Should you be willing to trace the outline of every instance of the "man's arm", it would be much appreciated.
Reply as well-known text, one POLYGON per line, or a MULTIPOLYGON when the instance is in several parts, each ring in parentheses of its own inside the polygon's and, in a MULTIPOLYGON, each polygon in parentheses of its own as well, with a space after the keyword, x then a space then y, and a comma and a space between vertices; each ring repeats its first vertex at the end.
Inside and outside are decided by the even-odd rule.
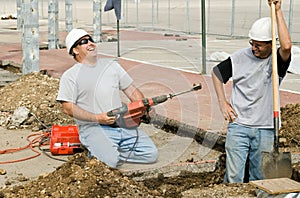
POLYGON ((214 69, 211 73, 214 86, 217 96, 220 109, 225 119, 226 120, 230 120, 228 121, 233 122, 235 117, 237 117, 237 115, 236 113, 229 102, 226 99, 223 82, 219 79, 215 73, 214 69))
POLYGON ((74 103, 62 101, 61 104, 62 104, 63 112, 64 113, 79 120, 85 121, 98 123, 100 124, 109 125, 114 123, 116 118, 115 116, 109 117, 106 112, 99 114, 95 114, 87 111, 74 104, 74 103))
POLYGON ((130 100, 130 101, 134 101, 139 100, 144 98, 144 96, 142 92, 137 88, 133 85, 131 83, 131 85, 124 90, 123 90, 125 94, 130 100))
POLYGON ((268 0, 270 6, 273 1, 275 4, 275 8, 277 25, 279 42, 280 42, 280 46, 279 53, 283 61, 285 62, 290 58, 292 45, 291 43, 291 39, 287 26, 285 22, 281 8, 282 1, 280 0, 268 0))

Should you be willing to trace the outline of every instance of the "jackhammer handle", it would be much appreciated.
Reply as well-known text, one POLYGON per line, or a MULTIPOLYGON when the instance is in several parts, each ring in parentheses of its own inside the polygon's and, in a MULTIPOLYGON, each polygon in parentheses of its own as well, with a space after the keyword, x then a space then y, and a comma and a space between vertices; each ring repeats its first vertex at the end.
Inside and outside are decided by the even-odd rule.
POLYGON ((199 82, 199 84, 195 84, 192 89, 194 91, 198 90, 202 88, 202 86, 199 82))
POLYGON ((111 117, 115 116, 114 112, 113 111, 109 111, 108 113, 107 111, 107 116, 111 117))
POLYGON ((107 116, 111 117, 114 116, 124 114, 128 112, 128 108, 127 105, 124 104, 120 107, 115 109, 108 112, 107 111, 107 116))
POLYGON ((159 95, 161 96, 157 96, 152 98, 154 105, 156 105, 164 102, 168 100, 168 96, 166 95, 159 95))

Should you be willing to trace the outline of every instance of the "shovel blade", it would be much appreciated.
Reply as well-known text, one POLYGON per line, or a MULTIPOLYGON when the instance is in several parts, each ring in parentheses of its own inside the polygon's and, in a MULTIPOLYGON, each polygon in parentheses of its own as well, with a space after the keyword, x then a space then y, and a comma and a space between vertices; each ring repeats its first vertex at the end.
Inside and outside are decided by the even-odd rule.
POLYGON ((262 169, 265 179, 282 178, 290 178, 292 177, 292 173, 291 154, 288 152, 280 153, 278 152, 262 152, 262 169))

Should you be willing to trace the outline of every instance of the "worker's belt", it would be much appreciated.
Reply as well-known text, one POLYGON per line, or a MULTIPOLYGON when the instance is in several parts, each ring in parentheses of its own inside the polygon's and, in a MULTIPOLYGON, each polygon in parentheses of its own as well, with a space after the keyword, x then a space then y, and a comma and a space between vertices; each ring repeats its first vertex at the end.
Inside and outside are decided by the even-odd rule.
POLYGON ((110 125, 106 125, 109 126, 113 128, 121 128, 116 122, 110 125))
POLYGON ((108 125, 101 125, 104 126, 108 126, 114 128, 123 128, 130 129, 134 129, 138 127, 138 125, 136 124, 132 126, 128 126, 124 121, 122 118, 118 118, 115 123, 108 125))

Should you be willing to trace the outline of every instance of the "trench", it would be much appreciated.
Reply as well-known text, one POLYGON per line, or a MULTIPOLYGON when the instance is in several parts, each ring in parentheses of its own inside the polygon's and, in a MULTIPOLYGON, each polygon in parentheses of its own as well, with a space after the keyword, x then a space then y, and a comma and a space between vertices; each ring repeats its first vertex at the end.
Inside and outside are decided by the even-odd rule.
MULTIPOLYGON (((166 167, 145 171, 126 173, 126 175, 136 181, 141 182, 148 188, 152 190, 157 190, 164 193, 166 197, 181 197, 181 193, 190 189, 210 187, 211 186, 223 183, 225 171, 225 163, 226 159, 225 152, 225 143, 226 137, 213 132, 206 131, 200 128, 188 125, 187 124, 158 115, 156 115, 151 121, 153 125, 169 133, 172 133, 180 136, 192 138, 202 145, 205 138, 205 143, 209 142, 214 143, 214 147, 212 148, 222 153, 216 162, 212 167, 207 167, 211 164, 189 164, 184 167, 166 167), (170 172, 174 173, 174 174, 170 176, 170 172)), ((300 181, 300 163, 293 163, 293 173, 291 179, 296 181, 300 181)), ((249 167, 249 158, 246 163, 244 183, 249 183, 249 175, 247 170, 249 167)))
POLYGON ((151 124, 164 131, 175 134, 179 136, 193 138, 198 143, 202 145, 213 145, 209 143, 214 143, 213 148, 221 153, 215 163, 205 163, 201 164, 193 163, 188 163, 183 166, 169 166, 146 170, 127 172, 123 174, 138 182, 143 183, 149 190, 156 190, 163 193, 166 197, 180 197, 181 192, 191 189, 211 186, 211 185, 223 183, 223 181, 225 170, 225 153, 224 149, 225 141, 225 137, 212 132, 209 132, 199 128, 171 119, 156 114, 151 120, 151 124), (205 138, 205 144, 203 141, 205 138))
POLYGON ((151 121, 151 122, 154 126, 158 127, 167 132, 175 134, 179 136, 194 138, 198 143, 205 146, 206 145, 211 145, 211 142, 214 146, 213 149, 215 149, 221 152, 224 152, 225 140, 226 140, 225 136, 222 136, 217 133, 206 131, 203 129, 199 128, 171 119, 168 118, 160 115, 156 115, 151 121), (205 142, 202 141, 205 139, 205 142))

